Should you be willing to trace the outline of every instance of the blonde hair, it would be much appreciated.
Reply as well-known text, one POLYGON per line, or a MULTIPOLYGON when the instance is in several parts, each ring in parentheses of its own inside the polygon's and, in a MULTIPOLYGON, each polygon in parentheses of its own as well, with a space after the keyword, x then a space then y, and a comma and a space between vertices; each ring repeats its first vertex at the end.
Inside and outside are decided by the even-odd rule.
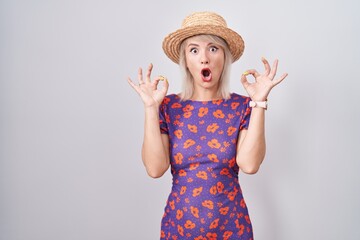
MULTIPOLYGON (((224 64, 222 73, 220 77, 218 90, 217 95, 224 99, 229 99, 230 97, 229 85, 229 81, 231 65, 233 59, 228 46, 226 42, 221 38, 217 36, 213 35, 195 35, 200 36, 200 40, 210 41, 219 45, 223 49, 224 53, 224 64)), ((192 96, 194 92, 194 81, 193 77, 187 67, 185 53, 185 47, 188 41, 191 37, 186 39, 181 43, 180 48, 180 55, 179 64, 183 79, 182 88, 182 92, 180 93, 180 97, 182 101, 189 100, 192 96)))

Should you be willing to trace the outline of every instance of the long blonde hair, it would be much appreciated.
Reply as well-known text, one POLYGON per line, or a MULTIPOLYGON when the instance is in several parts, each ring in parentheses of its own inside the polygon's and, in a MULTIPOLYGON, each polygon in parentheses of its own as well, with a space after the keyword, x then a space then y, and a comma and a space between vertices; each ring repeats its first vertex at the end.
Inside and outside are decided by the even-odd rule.
MULTIPOLYGON (((222 73, 220 77, 218 90, 217 95, 224 99, 230 99, 229 82, 230 72, 232 60, 232 56, 229 50, 227 43, 221 38, 217 36, 213 35, 195 35, 200 36, 200 40, 206 41, 210 41, 219 45, 223 49, 224 53, 224 64, 222 73)), ((182 88, 182 92, 180 93, 180 97, 182 101, 189 100, 192 96, 194 92, 194 81, 193 77, 187 67, 185 53, 185 48, 190 37, 186 39, 181 43, 180 50, 180 55, 179 64, 183 79, 182 88)))

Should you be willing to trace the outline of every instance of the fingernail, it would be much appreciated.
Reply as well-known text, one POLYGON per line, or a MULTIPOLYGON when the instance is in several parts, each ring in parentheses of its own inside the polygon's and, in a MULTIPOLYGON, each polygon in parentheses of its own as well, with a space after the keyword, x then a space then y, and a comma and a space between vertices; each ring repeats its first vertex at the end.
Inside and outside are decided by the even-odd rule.
POLYGON ((242 75, 246 76, 250 73, 247 71, 246 71, 242 73, 244 74, 242 75))
POLYGON ((160 74, 159 78, 161 81, 166 80, 167 82, 167 78, 161 75, 160 74))

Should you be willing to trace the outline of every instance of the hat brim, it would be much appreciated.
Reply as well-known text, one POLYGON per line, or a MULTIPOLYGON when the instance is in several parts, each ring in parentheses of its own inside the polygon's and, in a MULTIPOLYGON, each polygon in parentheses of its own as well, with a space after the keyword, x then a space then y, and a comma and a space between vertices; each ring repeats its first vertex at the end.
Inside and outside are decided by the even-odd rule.
POLYGON ((242 38, 239 34, 232 30, 221 26, 207 25, 200 26, 193 26, 185 28, 180 29, 166 36, 163 42, 162 46, 165 53, 172 61, 178 64, 180 55, 180 46, 183 41, 188 38, 193 36, 205 34, 215 35, 224 39, 228 45, 231 54, 233 58, 232 61, 233 62, 237 61, 243 53, 244 49, 244 42, 242 38))

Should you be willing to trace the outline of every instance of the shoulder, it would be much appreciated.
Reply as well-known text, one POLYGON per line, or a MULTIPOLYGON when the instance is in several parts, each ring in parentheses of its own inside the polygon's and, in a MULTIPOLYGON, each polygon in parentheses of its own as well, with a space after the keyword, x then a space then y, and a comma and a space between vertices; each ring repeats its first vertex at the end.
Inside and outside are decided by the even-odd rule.
POLYGON ((177 102, 180 102, 180 97, 176 94, 170 94, 166 96, 165 97, 162 102, 161 105, 170 105, 177 102))
POLYGON ((251 99, 250 98, 250 97, 238 94, 239 93, 231 93, 230 95, 230 99, 228 101, 232 102, 236 102, 244 105, 248 104, 251 99))

